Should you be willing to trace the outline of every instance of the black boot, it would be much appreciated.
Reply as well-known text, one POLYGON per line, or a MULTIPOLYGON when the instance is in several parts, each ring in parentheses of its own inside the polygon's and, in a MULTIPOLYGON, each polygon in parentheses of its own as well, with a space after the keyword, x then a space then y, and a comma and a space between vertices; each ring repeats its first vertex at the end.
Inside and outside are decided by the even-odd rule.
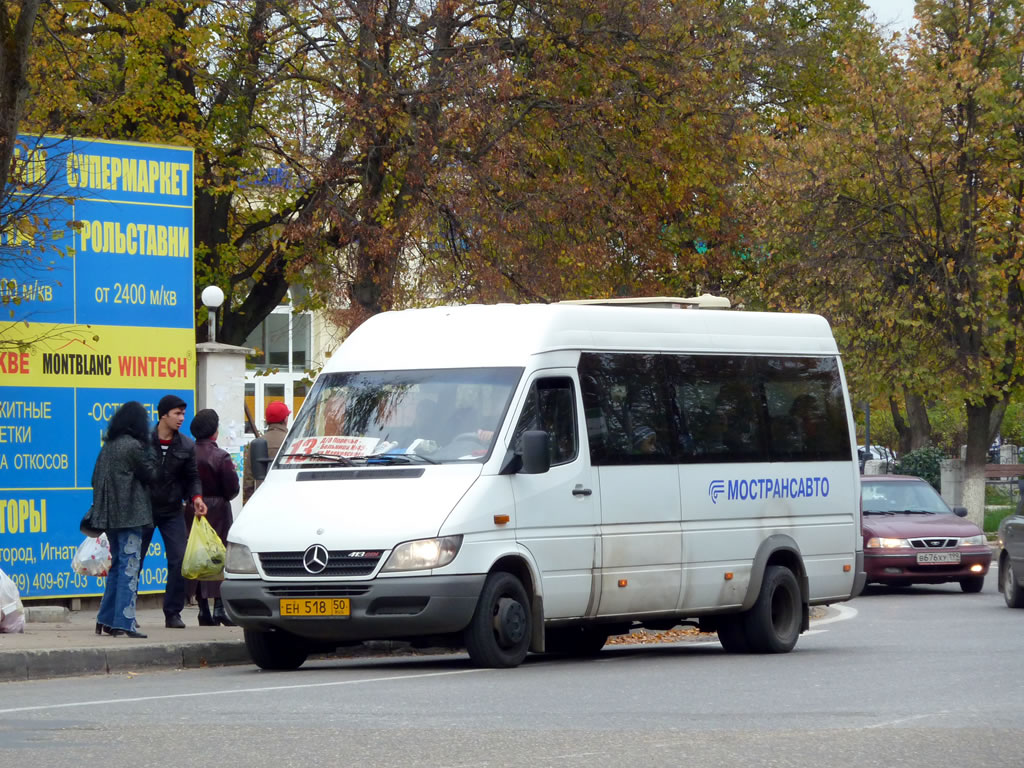
POLYGON ((214 601, 213 617, 214 623, 218 623, 225 626, 236 626, 228 617, 225 611, 221 598, 215 598, 214 601))
POLYGON ((211 615, 208 598, 197 598, 197 602, 199 610, 198 620, 199 626, 215 626, 217 622, 214 616, 211 615))

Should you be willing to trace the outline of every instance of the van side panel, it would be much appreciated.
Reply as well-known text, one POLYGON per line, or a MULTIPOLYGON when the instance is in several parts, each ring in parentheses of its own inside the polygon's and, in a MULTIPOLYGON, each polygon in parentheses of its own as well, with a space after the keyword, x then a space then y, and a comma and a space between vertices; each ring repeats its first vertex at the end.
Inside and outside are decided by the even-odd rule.
POLYGON ((855 569, 852 541, 856 538, 857 510, 852 502, 856 497, 847 462, 791 464, 685 465, 678 469, 683 490, 682 519, 684 572, 681 611, 698 610, 741 605, 747 594, 752 560, 761 542, 772 535, 785 535, 797 543, 808 576, 812 602, 826 598, 847 599, 851 593, 855 569))
POLYGON ((676 466, 671 465, 603 466, 598 468, 601 492, 601 546, 602 550, 601 597, 598 613, 603 616, 673 612, 678 602, 681 579, 680 557, 682 552, 679 489, 676 466))

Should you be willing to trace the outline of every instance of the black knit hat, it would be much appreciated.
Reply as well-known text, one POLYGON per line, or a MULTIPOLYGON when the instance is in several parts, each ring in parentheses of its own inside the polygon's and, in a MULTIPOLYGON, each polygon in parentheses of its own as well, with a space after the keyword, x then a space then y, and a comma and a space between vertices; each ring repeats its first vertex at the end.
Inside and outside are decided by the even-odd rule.
POLYGON ((210 438, 217 432, 219 424, 219 417, 215 410, 211 409, 202 409, 196 413, 190 424, 190 430, 194 437, 198 440, 210 438))
POLYGON ((162 417, 172 410, 178 408, 187 408, 187 403, 177 395, 171 394, 167 394, 158 402, 158 417, 162 417))

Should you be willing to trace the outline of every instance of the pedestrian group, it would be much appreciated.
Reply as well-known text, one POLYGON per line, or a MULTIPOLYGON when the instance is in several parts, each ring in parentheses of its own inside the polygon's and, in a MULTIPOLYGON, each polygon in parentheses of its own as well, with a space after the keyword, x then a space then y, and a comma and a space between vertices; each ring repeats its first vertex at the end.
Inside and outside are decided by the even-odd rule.
MULTIPOLYGON (((232 625, 220 597, 220 581, 186 581, 181 572, 188 539, 195 517, 204 517, 225 545, 232 520, 231 502, 240 491, 237 472, 231 456, 217 445, 220 418, 212 408, 198 411, 189 425, 195 441, 180 433, 188 404, 177 395, 167 394, 158 401, 156 425, 151 431, 146 407, 135 400, 124 404, 113 415, 92 475, 93 505, 87 517, 90 527, 106 533, 112 558, 96 622, 96 633, 120 637, 145 638, 135 615, 140 576, 155 529, 160 531, 167 560, 167 578, 163 601, 165 628, 185 628, 181 614, 188 598, 197 601, 199 626, 232 625)), ((270 403, 266 410, 266 437, 273 457, 283 440, 289 410, 283 403, 270 403)), ((255 489, 247 451, 245 465, 245 500, 255 489)))

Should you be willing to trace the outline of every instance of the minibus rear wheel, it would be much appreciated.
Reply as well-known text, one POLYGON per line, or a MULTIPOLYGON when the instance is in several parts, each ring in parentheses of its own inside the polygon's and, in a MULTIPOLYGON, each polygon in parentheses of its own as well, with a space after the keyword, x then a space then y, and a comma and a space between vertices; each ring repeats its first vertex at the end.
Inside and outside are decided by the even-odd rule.
POLYGON ((783 653, 791 651, 797 642, 802 622, 802 603, 799 586, 793 572, 788 568, 778 565, 771 565, 766 568, 758 597, 751 609, 744 614, 745 635, 753 653, 783 653))
POLYGON ((507 572, 492 572, 487 576, 473 616, 465 632, 465 646, 473 663, 480 667, 505 668, 518 666, 526 658, 530 644, 532 627, 530 601, 526 591, 519 579, 507 572))
POLYGON ((301 666, 307 658, 309 652, 306 644, 293 636, 281 631, 260 631, 245 629, 244 636, 246 647, 254 663, 262 669, 275 671, 294 670, 301 666))

